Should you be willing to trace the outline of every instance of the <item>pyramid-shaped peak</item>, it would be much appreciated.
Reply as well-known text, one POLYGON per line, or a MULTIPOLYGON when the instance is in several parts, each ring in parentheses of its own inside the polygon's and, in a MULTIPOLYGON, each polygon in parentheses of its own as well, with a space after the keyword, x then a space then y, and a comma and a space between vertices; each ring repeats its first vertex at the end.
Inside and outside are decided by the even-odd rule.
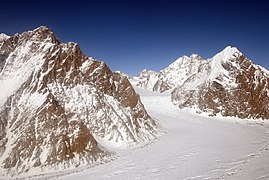
POLYGON ((225 53, 229 53, 240 52, 237 47, 227 46, 227 48, 226 46, 222 52, 225 53))

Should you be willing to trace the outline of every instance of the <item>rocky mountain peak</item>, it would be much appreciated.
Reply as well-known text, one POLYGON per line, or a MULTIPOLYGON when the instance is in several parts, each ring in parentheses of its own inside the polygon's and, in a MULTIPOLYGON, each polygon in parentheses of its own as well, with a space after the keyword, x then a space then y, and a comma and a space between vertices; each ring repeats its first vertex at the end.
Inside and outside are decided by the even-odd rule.
POLYGON ((45 26, 41 26, 31 31, 25 32, 21 34, 16 34, 18 35, 20 39, 31 40, 31 41, 44 42, 48 42, 56 44, 60 44, 60 42, 57 38, 53 31, 49 28, 45 26))
POLYGON ((138 96, 131 85, 127 77, 112 72, 104 62, 97 61, 84 55, 77 44, 72 42, 65 44, 60 42, 51 30, 44 26, 37 29, 12 36, 0 44, 0 87, 1 91, 0 98, 0 172, 4 175, 14 175, 31 172, 34 168, 38 173, 48 169, 55 171, 81 166, 85 166, 110 155, 110 149, 104 149, 104 145, 127 147, 154 139, 156 132, 156 124, 147 113, 138 96))
POLYGON ((162 70, 154 76, 150 76, 139 81, 137 85, 154 91, 163 92, 168 90, 172 90, 171 95, 173 103, 181 108, 188 107, 197 109, 197 112, 206 112, 211 115, 220 114, 224 116, 235 116, 241 118, 256 118, 269 119, 269 111, 268 107, 269 101, 269 79, 268 70, 255 64, 250 60, 241 52, 235 47, 227 46, 227 47, 210 59, 205 60, 195 55, 181 57, 162 70))
POLYGON ((205 112, 213 116, 220 113, 223 116, 233 116, 241 118, 255 118, 269 119, 268 107, 269 99, 269 77, 265 71, 242 54, 237 48, 227 47, 211 59, 206 63, 199 67, 200 71, 196 73, 190 78, 187 80, 180 86, 175 87, 172 93, 172 101, 181 108, 185 107, 189 107, 197 109, 197 112, 205 112))

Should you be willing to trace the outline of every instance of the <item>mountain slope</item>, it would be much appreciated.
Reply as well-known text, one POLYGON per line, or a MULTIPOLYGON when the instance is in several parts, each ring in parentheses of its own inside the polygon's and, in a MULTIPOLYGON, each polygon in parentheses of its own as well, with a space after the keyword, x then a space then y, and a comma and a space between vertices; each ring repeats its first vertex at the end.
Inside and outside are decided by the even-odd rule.
MULTIPOLYGON (((269 130, 268 132, 269 122, 258 120, 241 120, 237 118, 226 118, 226 122, 220 117, 215 117, 211 118, 192 113, 188 110, 180 110, 172 104, 168 93, 159 93, 141 89, 137 87, 137 91, 140 95, 142 101, 150 115, 156 118, 161 125, 165 129, 166 133, 156 141, 150 145, 140 149, 125 152, 121 157, 109 163, 87 170, 65 175, 58 178, 61 180, 72 180, 79 177, 80 180, 97 179, 108 179, 112 180, 125 179, 156 179, 166 179, 171 180, 196 179, 194 180, 207 179, 214 180, 219 179, 223 180, 268 179, 269 171, 269 130)), ((50 175, 51 179, 56 175, 50 175)))
POLYGON ((57 170, 71 168, 95 162, 110 154, 109 149, 104 149, 96 139, 104 139, 100 142, 107 142, 119 146, 130 146, 142 142, 146 142, 154 138, 156 131, 155 122, 151 119, 127 78, 111 71, 106 64, 88 57, 83 54, 76 43, 62 44, 48 27, 39 27, 37 29, 1 39, 0 48, 0 87, 2 91, 0 97, 0 159, 1 171, 3 175, 15 175, 28 172, 35 168, 39 172, 49 169, 57 170))

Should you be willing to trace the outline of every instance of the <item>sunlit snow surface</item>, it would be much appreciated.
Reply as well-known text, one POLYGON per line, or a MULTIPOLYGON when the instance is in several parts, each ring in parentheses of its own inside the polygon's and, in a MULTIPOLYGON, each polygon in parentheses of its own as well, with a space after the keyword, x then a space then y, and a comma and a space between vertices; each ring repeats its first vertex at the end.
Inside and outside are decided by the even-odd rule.
POLYGON ((242 120, 234 118, 227 118, 215 117, 211 118, 193 113, 188 110, 181 110, 172 105, 169 93, 161 94, 140 89, 137 89, 146 108, 149 113, 163 128, 165 133, 154 142, 142 147, 133 149, 115 148, 116 155, 114 160, 103 164, 74 172, 69 172, 60 174, 52 174, 44 176, 34 177, 35 178, 45 179, 49 178, 54 179, 65 179, 69 180, 77 179, 81 180, 94 179, 167 179, 186 179, 184 180, 202 179, 269 179, 269 122, 258 120, 242 120))

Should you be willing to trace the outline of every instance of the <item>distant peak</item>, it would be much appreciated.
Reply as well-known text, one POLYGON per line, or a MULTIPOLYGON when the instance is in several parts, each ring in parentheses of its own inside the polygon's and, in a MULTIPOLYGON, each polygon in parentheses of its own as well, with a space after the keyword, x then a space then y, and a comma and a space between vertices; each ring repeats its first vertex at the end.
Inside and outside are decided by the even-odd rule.
POLYGON ((192 59, 202 59, 202 57, 197 54, 193 54, 189 57, 192 59))
POLYGON ((155 74, 155 71, 148 69, 144 69, 140 72, 154 72, 155 74))
POLYGON ((199 60, 202 60, 203 58, 197 54, 193 54, 190 56, 184 55, 175 60, 171 65, 174 66, 174 65, 177 66, 179 64, 181 64, 185 62, 191 62, 199 60))
POLYGON ((0 41, 3 40, 5 40, 9 38, 10 36, 7 35, 3 33, 0 33, 0 41))
POLYGON ((46 26, 41 26, 39 27, 38 27, 32 31, 51 31, 51 29, 46 26))
POLYGON ((37 33, 38 34, 49 35, 53 35, 54 37, 54 34, 51 29, 45 26, 41 26, 37 28, 32 31, 33 32, 36 34, 37 33))
POLYGON ((223 49, 220 53, 224 54, 228 54, 233 55, 235 53, 241 53, 237 47, 227 46, 227 47, 223 49))
POLYGON ((237 47, 236 47, 229 46, 225 47, 223 51, 228 52, 232 51, 235 52, 240 52, 237 47))
POLYGON ((142 77, 142 78, 147 76, 151 74, 157 74, 157 72, 152 70, 147 69, 143 69, 140 73, 138 73, 137 77, 142 77))

